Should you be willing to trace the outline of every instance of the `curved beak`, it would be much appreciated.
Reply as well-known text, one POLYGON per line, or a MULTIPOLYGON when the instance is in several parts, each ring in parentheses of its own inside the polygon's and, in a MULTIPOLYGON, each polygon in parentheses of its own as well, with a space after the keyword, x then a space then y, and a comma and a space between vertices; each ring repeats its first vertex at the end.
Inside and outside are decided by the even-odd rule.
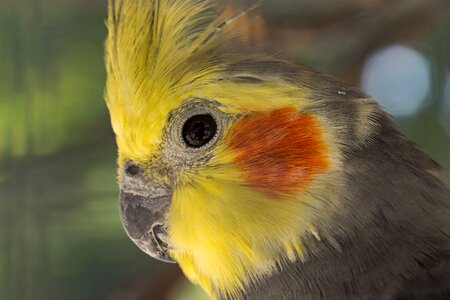
POLYGON ((176 262, 170 258, 168 251, 172 248, 167 233, 167 228, 165 224, 165 216, 171 200, 172 192, 170 189, 166 188, 164 193, 158 193, 154 195, 143 196, 121 190, 120 195, 120 205, 121 221, 126 232, 133 242, 143 251, 154 258, 165 262, 174 263, 176 262))

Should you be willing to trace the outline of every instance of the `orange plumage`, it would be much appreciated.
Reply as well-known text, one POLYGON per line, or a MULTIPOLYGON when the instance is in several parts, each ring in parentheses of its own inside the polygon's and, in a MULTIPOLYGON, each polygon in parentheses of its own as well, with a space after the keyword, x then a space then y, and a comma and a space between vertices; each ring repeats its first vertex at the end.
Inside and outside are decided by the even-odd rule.
POLYGON ((323 140, 321 131, 314 116, 300 114, 293 106, 265 112, 256 113, 237 122, 231 131, 229 141, 231 148, 238 153, 236 157, 236 162, 244 175, 249 185, 262 191, 270 197, 295 194, 300 189, 305 187, 310 181, 314 175, 325 172, 330 164, 327 155, 327 147, 323 140))

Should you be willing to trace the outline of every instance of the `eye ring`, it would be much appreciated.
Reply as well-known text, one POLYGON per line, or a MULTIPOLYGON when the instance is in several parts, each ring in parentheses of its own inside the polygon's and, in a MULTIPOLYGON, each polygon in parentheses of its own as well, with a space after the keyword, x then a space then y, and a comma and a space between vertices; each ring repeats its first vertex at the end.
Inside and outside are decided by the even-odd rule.
POLYGON ((218 129, 217 121, 215 119, 211 114, 205 113, 197 114, 190 117, 185 121, 182 127, 181 133, 184 143, 190 148, 200 148, 208 144, 216 136, 218 129))

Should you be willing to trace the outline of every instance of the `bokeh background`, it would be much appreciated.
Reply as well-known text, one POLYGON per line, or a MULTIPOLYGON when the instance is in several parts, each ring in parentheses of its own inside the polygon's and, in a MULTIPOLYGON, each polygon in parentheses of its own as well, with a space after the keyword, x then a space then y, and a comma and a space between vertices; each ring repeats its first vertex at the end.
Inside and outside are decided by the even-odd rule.
MULTIPOLYGON (((116 150, 106 108, 102 98, 105 79, 103 63, 103 46, 105 35, 106 0, 0 0, 0 299, 11 300, 33 299, 40 300, 116 299, 139 300, 196 300, 205 299, 203 292, 187 283, 176 265, 164 264, 149 258, 130 242, 122 230, 118 214, 115 162, 116 150)), ((330 73, 362 88, 377 99, 398 121, 400 128, 446 168, 450 170, 450 0, 266 0, 257 12, 263 16, 242 30, 254 32, 256 42, 265 42, 272 52, 330 73)), ((249 5, 251 1, 220 2, 232 6, 231 10, 249 5)))

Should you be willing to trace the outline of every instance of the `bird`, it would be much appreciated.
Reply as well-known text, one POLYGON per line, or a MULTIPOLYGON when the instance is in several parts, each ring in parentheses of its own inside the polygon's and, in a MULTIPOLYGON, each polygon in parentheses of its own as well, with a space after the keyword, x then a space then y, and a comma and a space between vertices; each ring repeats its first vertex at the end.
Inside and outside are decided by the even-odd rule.
POLYGON ((109 0, 105 49, 106 84, 105 98, 118 149, 118 183, 120 190, 120 217, 126 233, 139 248, 152 257, 165 262, 177 263, 190 282, 199 285, 213 299, 450 299, 450 191, 440 178, 441 167, 412 141, 399 132, 393 120, 374 99, 360 90, 334 77, 247 45, 234 25, 256 8, 256 4, 231 16, 217 13, 218 1, 198 0, 109 0))

